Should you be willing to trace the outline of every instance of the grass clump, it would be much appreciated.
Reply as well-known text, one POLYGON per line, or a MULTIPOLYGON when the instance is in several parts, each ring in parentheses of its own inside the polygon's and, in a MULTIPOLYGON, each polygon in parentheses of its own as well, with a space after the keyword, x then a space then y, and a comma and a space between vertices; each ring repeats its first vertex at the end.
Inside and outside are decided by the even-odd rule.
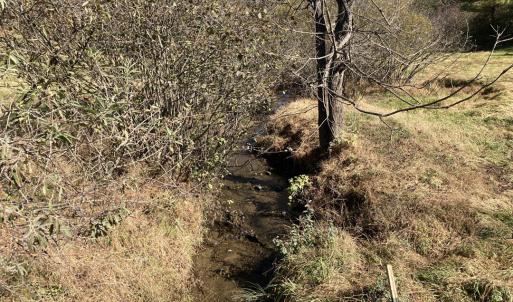
POLYGON ((437 285, 445 285, 451 282, 448 279, 461 273, 461 268, 459 268, 457 264, 453 262, 448 262, 446 263, 442 263, 429 267, 423 268, 417 272, 417 278, 422 282, 437 285))
POLYGON ((472 297, 475 301, 492 302, 505 302, 512 301, 513 297, 510 291, 506 288, 501 287, 494 284, 486 280, 474 280, 468 282, 463 286, 468 295, 472 297))
POLYGON ((344 233, 329 225, 315 223, 310 220, 306 221, 302 220, 300 224, 301 231, 293 230, 288 240, 277 242, 284 258, 277 268, 279 282, 273 286, 276 295, 298 300, 333 299, 338 294, 330 291, 335 286, 344 286, 345 290, 351 290, 355 272, 360 265, 362 256, 356 251, 356 246, 348 234, 344 233))

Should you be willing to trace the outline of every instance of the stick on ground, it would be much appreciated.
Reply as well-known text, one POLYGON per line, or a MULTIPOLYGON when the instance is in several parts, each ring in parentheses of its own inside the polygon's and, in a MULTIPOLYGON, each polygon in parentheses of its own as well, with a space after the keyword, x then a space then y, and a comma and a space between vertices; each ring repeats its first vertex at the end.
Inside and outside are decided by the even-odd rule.
POLYGON ((392 302, 398 302, 398 297, 396 284, 392 266, 391 265, 387 265, 387 271, 390 288, 392 298, 392 302))

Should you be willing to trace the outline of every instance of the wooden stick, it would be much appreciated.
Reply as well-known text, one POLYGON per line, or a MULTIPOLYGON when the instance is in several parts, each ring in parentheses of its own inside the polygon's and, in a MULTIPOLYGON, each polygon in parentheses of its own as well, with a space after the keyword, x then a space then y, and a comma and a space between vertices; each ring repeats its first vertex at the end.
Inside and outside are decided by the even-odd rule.
POLYGON ((393 271, 392 265, 387 265, 387 269, 388 279, 390 287, 391 294, 392 298, 392 302, 398 302, 398 297, 397 288, 393 271))

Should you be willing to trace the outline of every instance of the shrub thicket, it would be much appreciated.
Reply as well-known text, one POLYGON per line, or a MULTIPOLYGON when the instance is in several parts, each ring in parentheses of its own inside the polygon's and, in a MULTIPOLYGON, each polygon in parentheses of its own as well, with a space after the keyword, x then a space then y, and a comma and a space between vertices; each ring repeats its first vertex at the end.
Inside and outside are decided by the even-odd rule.
MULTIPOLYGON (((22 79, 23 93, 16 99, 3 100, 0 120, 2 153, 0 163, 2 210, 13 214, 8 219, 20 222, 18 218, 43 209, 44 214, 37 224, 39 238, 52 236, 59 229, 48 214, 54 203, 70 207, 72 197, 77 195, 75 188, 114 180, 137 165, 147 167, 154 173, 168 173, 176 179, 210 179, 223 167, 224 159, 235 143, 251 127, 250 118, 268 109, 279 56, 271 56, 281 47, 270 23, 271 13, 260 4, 224 0, 214 1, 125 0, 121 1, 43 0, 8 0, 2 12, 2 32, 0 38, 4 73, 22 79)), ((51 215, 62 216, 66 211, 60 209, 51 215)), ((29 229, 30 222, 19 223, 29 229)))
MULTIPOLYGON (((422 11, 437 23, 439 27, 448 33, 459 35, 460 39, 468 38, 472 45, 467 45, 482 49, 491 49, 495 44, 497 36, 497 31, 502 33, 502 39, 509 38, 513 35, 513 1, 507 0, 415 0, 416 8, 422 11)), ((512 45, 512 41, 507 41, 499 46, 508 46, 512 45)))

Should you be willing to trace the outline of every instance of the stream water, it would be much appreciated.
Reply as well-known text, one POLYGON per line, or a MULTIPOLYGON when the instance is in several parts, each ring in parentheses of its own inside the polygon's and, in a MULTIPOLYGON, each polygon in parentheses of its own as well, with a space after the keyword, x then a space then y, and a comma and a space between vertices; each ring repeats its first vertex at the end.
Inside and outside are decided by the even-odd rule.
POLYGON ((247 288, 265 287, 270 281, 273 276, 273 263, 276 257, 273 239, 285 233, 291 222, 288 211, 286 190, 287 180, 283 177, 273 174, 264 159, 257 158, 248 152, 232 155, 230 174, 223 181, 224 186, 220 195, 220 202, 223 206, 223 212, 214 222, 206 237, 203 247, 198 253, 195 260, 195 271, 200 283, 197 290, 196 301, 220 302, 225 301, 242 301, 241 294, 247 288))

